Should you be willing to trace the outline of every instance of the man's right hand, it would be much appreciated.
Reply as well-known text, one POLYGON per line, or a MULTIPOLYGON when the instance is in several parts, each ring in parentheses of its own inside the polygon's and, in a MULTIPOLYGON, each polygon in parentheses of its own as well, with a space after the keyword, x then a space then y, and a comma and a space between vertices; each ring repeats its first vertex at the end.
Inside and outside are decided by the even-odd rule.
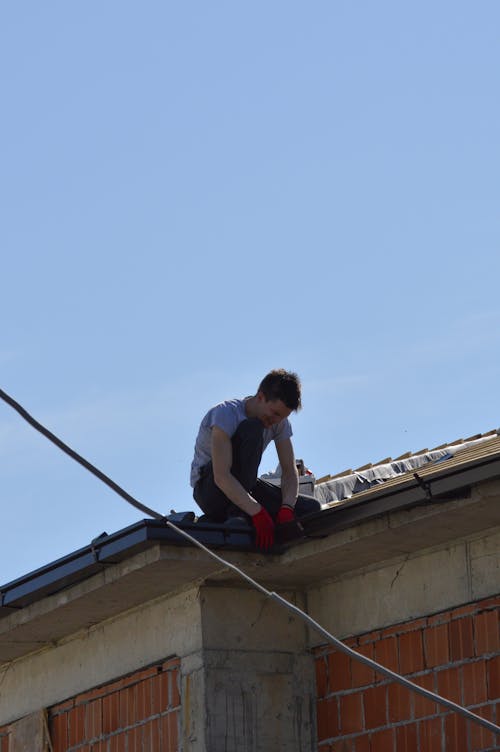
POLYGON ((257 514, 253 515, 251 519, 256 531, 256 545, 261 549, 266 550, 272 546, 274 542, 274 523, 271 517, 263 506, 257 514))

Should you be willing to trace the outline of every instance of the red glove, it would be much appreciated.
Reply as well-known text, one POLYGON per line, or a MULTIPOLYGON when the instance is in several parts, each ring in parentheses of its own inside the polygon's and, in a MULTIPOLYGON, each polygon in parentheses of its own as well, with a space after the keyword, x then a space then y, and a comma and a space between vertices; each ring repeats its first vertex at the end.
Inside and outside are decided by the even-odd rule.
POLYGON ((281 524, 285 523, 292 522, 295 518, 294 510, 290 507, 285 505, 280 508, 276 520, 277 524, 281 524))
POLYGON ((274 544, 274 523, 271 517, 264 507, 263 507, 257 514, 253 515, 251 519, 256 531, 256 545, 261 549, 266 550, 274 544))

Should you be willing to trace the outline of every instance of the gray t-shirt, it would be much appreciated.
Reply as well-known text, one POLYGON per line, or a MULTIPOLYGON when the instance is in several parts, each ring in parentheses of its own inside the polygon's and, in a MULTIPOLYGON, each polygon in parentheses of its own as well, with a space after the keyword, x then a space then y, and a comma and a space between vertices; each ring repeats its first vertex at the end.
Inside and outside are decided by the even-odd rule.
MULTIPOLYGON (((222 402, 210 409, 202 420, 196 441, 194 457, 191 467, 190 485, 194 487, 200 476, 200 469, 211 461, 211 429, 215 426, 220 427, 231 439, 239 424, 248 417, 245 412, 245 403, 248 398, 244 399, 233 399, 222 402)), ((292 437, 292 426, 287 418, 268 428, 263 429, 264 450, 271 440, 278 441, 292 437)))

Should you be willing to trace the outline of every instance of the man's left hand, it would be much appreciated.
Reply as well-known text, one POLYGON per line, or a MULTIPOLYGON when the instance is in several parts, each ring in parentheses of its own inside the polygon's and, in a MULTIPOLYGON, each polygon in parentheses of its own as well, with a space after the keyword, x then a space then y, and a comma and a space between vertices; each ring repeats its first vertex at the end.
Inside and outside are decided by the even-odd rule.
POLYGON ((291 522, 295 519, 294 509, 287 505, 283 505, 279 510, 276 520, 277 524, 281 524, 291 522))

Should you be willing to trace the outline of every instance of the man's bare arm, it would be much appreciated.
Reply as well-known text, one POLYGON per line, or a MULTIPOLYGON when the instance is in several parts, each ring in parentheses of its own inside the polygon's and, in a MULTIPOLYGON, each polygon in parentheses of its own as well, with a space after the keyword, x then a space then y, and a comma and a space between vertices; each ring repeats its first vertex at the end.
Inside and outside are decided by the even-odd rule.
POLYGON ((282 472, 281 482, 282 500, 282 504, 294 508, 297 500, 298 490, 298 475, 296 467, 293 446, 290 439, 284 439, 275 443, 282 472))
POLYGON ((262 508, 260 504, 246 491, 238 480, 231 474, 232 458, 232 446, 230 438, 223 430, 216 426, 212 428, 211 444, 212 460, 214 479, 215 483, 228 498, 238 507, 244 512, 252 516, 258 513, 262 508))

